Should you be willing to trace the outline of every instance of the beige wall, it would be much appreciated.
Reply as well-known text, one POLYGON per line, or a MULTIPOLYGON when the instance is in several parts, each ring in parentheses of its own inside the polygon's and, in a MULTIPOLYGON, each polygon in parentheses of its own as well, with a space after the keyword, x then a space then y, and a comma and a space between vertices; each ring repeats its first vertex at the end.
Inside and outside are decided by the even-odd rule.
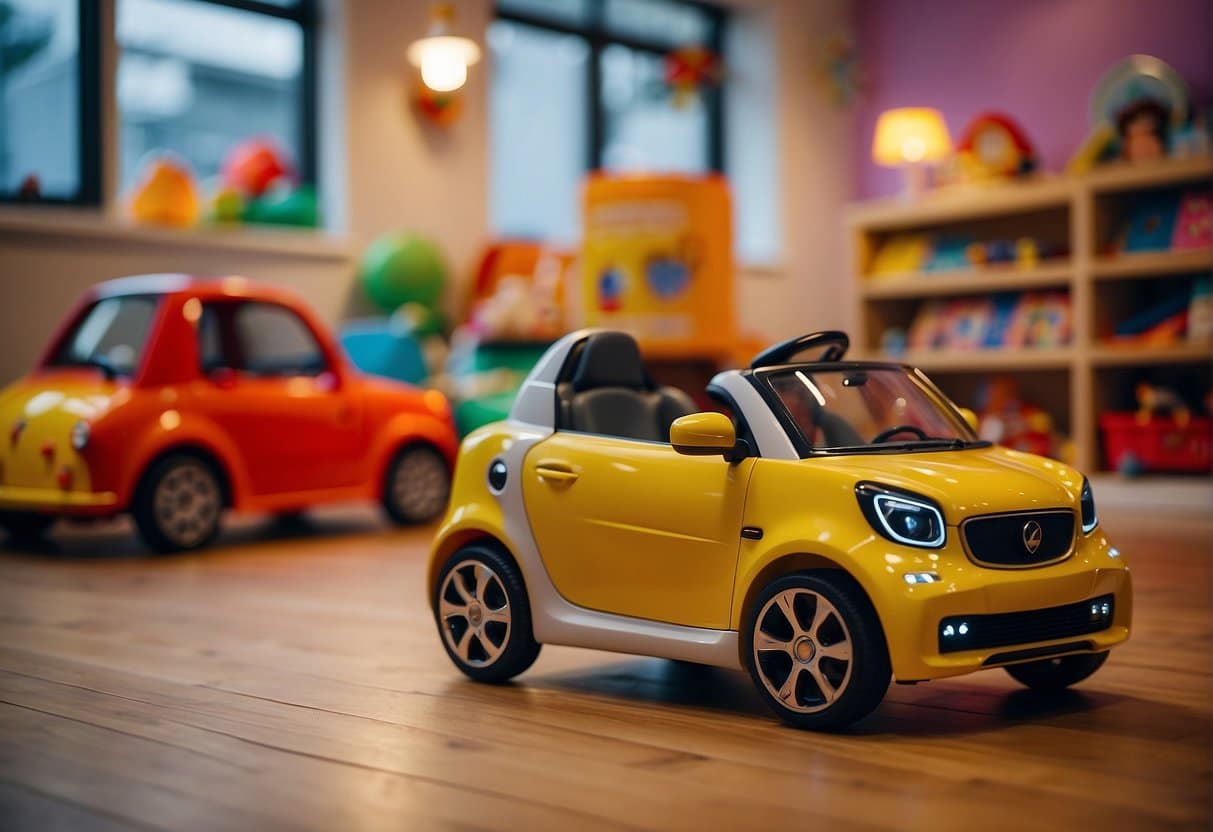
MULTIPOLYGON (((323 50, 321 151, 326 209, 343 240, 318 243, 296 233, 251 232, 249 245, 203 232, 158 233, 121 228, 111 207, 108 216, 12 208, 0 211, 0 384, 25 372, 68 305, 92 282, 124 274, 154 271, 238 273, 285 284, 300 293, 331 323, 366 310, 354 282, 352 254, 384 230, 407 229, 433 237, 447 253, 462 283, 487 235, 487 63, 473 69, 465 91, 463 119, 446 131, 426 126, 410 113, 403 50, 425 29, 427 3, 398 0, 327 0, 323 50)), ((744 329, 771 339, 849 321, 852 304, 845 286, 840 211, 851 192, 849 115, 833 110, 813 80, 822 40, 848 21, 847 0, 736 2, 738 15, 762 14, 778 38, 780 195, 784 238, 784 254, 774 266, 740 270, 738 313, 744 329)), ((482 36, 491 14, 490 0, 460 0, 457 5, 462 27, 482 36)))

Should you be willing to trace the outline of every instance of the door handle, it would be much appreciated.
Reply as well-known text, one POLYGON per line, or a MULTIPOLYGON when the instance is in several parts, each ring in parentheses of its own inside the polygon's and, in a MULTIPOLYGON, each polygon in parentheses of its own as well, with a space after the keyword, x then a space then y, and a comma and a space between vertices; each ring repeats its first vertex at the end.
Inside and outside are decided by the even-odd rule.
POLYGON ((540 479, 553 483, 567 484, 576 481, 580 475, 579 469, 571 464, 560 460, 547 459, 539 461, 536 466, 536 472, 540 479))

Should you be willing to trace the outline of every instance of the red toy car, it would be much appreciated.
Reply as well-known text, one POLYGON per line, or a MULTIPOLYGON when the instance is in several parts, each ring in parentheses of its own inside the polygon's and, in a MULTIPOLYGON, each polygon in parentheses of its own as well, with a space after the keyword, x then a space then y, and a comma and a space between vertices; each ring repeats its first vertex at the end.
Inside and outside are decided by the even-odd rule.
POLYGON ((410 525, 436 517, 445 508, 457 442, 448 401, 439 393, 363 376, 350 367, 327 331, 301 302, 283 290, 239 278, 196 279, 180 275, 152 275, 113 280, 94 287, 65 320, 31 375, 0 392, 0 524, 16 539, 38 538, 59 516, 107 516, 130 511, 145 543, 158 552, 204 547, 216 535, 224 508, 289 514, 315 504, 360 499, 379 501, 393 522, 410 525))

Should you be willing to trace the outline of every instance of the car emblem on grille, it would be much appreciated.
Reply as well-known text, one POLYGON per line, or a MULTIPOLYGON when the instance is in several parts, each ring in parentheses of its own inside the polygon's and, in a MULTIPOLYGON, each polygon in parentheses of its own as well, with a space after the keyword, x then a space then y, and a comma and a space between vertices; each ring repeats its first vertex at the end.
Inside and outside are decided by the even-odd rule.
POLYGON ((1029 554, 1035 554, 1042 542, 1043 536, 1043 531, 1041 526, 1036 520, 1030 520, 1022 527, 1022 538, 1024 546, 1029 554))

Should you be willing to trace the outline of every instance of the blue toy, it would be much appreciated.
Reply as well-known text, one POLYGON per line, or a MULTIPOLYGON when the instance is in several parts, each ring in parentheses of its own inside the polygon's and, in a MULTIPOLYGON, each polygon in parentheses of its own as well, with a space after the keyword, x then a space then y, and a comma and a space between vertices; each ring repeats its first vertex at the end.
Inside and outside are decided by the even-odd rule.
POLYGON ((347 322, 339 331, 339 339, 347 354, 356 367, 363 372, 412 384, 422 384, 429 375, 420 343, 411 330, 397 320, 382 318, 370 318, 347 322))

